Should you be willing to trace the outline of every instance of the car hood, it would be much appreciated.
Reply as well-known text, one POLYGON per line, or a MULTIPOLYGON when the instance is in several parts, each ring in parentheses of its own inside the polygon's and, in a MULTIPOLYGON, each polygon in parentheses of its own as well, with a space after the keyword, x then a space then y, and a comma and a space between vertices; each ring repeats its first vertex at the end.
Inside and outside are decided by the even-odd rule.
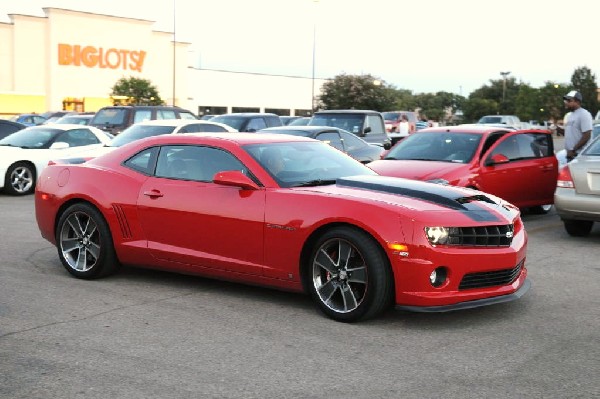
POLYGON ((456 175, 459 170, 468 168, 468 164, 449 162, 410 160, 377 160, 366 165, 379 174, 386 176, 401 177, 409 179, 420 180, 425 181, 440 178, 450 175, 456 175))
POLYGON ((403 208, 408 211, 413 211, 413 219, 431 218, 430 212, 440 212, 439 221, 451 220, 453 215, 459 213, 474 223, 488 222, 495 224, 512 223, 519 213, 517 208, 495 196, 475 190, 460 187, 436 184, 414 180, 382 176, 361 176, 340 177, 334 185, 306 188, 307 190, 316 191, 322 194, 336 195, 354 199, 361 202, 371 202, 387 207, 403 208))

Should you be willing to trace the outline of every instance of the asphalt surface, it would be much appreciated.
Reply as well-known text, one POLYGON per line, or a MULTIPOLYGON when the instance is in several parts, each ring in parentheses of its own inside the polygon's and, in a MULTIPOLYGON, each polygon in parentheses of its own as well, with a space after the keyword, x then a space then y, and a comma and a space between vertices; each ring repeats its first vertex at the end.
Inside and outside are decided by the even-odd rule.
POLYGON ((0 398, 443 398, 600 398, 600 283, 600 225, 596 225, 589 238, 569 238, 554 211, 547 215, 523 215, 529 239, 527 266, 534 287, 519 301, 482 308, 439 314, 421 314, 391 310, 379 318, 356 324, 335 323, 320 314, 307 296, 151 270, 124 268, 119 274, 93 282, 72 278, 61 266, 55 248, 40 237, 34 217, 33 197, 0 197, 0 398))

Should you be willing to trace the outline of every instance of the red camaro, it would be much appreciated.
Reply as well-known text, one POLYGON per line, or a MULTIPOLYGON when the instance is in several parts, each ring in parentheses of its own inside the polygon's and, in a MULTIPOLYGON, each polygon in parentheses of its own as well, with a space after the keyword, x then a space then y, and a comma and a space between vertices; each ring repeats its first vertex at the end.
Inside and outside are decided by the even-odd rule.
POLYGON ((388 152, 383 159, 367 164, 370 168, 382 175, 406 178, 472 188, 498 196, 520 208, 530 208, 537 213, 547 213, 553 204, 558 171, 558 162, 554 154, 553 142, 551 132, 544 130, 522 130, 518 131, 490 126, 454 126, 423 130, 415 133, 401 141, 388 152))
POLYGON ((282 135, 230 133, 222 134, 163 135, 136 141, 95 159, 54 161, 40 176, 35 199, 37 221, 43 237, 55 244, 64 267, 74 276, 87 279, 101 277, 116 271, 121 264, 161 269, 308 292, 326 316, 347 322, 374 316, 393 303, 400 308, 425 311, 445 311, 509 301, 520 297, 530 287, 525 266, 527 236, 518 209, 498 198, 474 190, 382 176, 325 143, 307 138, 282 135))

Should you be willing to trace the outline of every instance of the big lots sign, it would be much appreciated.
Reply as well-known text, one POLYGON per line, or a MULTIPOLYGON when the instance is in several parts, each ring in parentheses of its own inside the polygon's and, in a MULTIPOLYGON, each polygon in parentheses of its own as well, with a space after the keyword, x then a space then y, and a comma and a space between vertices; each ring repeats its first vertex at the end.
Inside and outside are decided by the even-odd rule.
POLYGON ((145 61, 146 52, 142 50, 137 51, 122 49, 75 45, 63 44, 58 44, 58 61, 59 65, 64 65, 85 66, 91 68, 103 68, 131 70, 141 72, 145 61))

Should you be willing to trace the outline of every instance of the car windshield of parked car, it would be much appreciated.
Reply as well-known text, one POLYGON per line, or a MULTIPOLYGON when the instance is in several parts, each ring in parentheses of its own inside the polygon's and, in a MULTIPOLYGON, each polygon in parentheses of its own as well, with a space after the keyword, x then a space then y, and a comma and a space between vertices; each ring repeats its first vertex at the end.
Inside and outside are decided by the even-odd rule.
POLYGON ((319 115, 315 115, 310 122, 310 125, 317 126, 327 126, 336 127, 350 132, 354 134, 360 134, 362 128, 364 119, 364 115, 348 114, 323 114, 319 115))
POLYGON ((35 128, 35 130, 29 129, 24 129, 16 132, 0 140, 0 146, 19 147, 29 149, 37 149, 48 148, 50 143, 59 133, 63 132, 63 130, 48 128, 47 129, 35 128))
POLYGON ((165 134, 169 134, 173 132, 175 128, 174 126, 161 126, 139 125, 133 125, 126 129, 114 138, 110 143, 110 147, 119 147, 131 142, 144 138, 165 134))
POLYGON ((107 109, 102 109, 97 112, 93 119, 94 125, 119 125, 124 123, 125 118, 126 114, 126 110, 122 108, 109 108, 107 109))
POLYGON ((391 149, 384 159, 395 160, 416 160, 437 161, 461 163, 466 163, 470 162, 474 155, 482 136, 480 134, 464 133, 442 133, 424 132, 411 135, 401 141, 391 149))
POLYGON ((247 145, 243 148, 258 162, 263 166, 281 187, 289 187, 312 186, 334 184, 338 178, 356 175, 376 175, 376 173, 359 162, 328 145, 320 141, 308 142, 268 143, 247 145))
POLYGON ((398 121, 400 117, 400 113, 396 112, 383 112, 382 114, 384 118, 384 120, 390 122, 394 122, 398 121))
POLYGON ((304 137, 310 137, 315 133, 311 131, 291 129, 274 129, 270 128, 264 130, 258 131, 261 133, 284 134, 285 134, 304 137))
POLYGON ((593 156, 600 156, 600 138, 596 137, 587 147, 584 151, 582 155, 593 156))
POLYGON ((214 122, 216 122, 223 123, 230 126, 239 131, 241 131, 242 128, 245 122, 248 118, 247 117, 227 115, 221 115, 223 116, 218 116, 214 117, 209 121, 214 122))
POLYGON ((482 117, 478 122, 483 124, 483 123, 487 124, 494 123, 501 123, 503 122, 502 117, 498 116, 484 116, 486 117, 482 117))

